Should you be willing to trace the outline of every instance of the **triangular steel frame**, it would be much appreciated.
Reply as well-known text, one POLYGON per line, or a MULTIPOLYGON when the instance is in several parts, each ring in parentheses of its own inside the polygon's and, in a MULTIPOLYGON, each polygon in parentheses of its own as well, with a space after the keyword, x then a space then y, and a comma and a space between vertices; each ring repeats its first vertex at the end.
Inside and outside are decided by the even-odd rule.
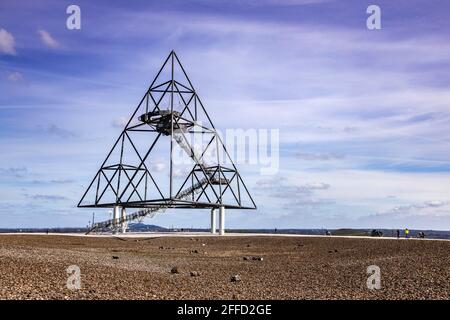
POLYGON ((176 208, 214 208, 223 207, 233 209, 256 209, 256 205, 210 118, 175 52, 171 51, 120 135, 116 141, 79 202, 77 207, 86 208, 111 208, 117 206, 125 208, 151 208, 155 207, 176 208), (171 136, 170 143, 170 191, 168 195, 164 195, 145 163, 149 157, 155 145, 162 135, 171 136), (174 190, 173 179, 173 168, 172 151, 176 142, 182 143, 190 154, 195 164, 178 190, 174 190), (202 159, 208 147, 213 142, 222 148, 231 164, 230 166, 222 166, 218 157, 216 166, 208 166, 202 163, 202 159), (211 140, 198 158, 184 133, 211 134, 211 140), (129 133, 134 131, 147 132, 155 138, 144 154, 140 153, 136 147, 129 133), (137 166, 123 163, 124 143, 130 143, 140 162, 137 166), (160 103, 165 95, 170 95, 170 113, 158 118, 160 122, 156 124, 149 120, 152 115, 163 113, 160 103), (157 83, 159 76, 166 67, 171 68, 171 79, 162 83, 157 83), (178 65, 188 83, 184 84, 174 79, 174 67, 178 65), (107 165, 107 161, 115 149, 120 147, 120 156, 118 163, 107 165), (184 105, 181 112, 174 112, 174 95, 179 95, 184 105), (194 189, 194 184, 198 187, 201 182, 197 195, 193 191, 192 196, 180 198, 182 194, 186 194, 186 188, 194 189), (197 124, 197 117, 199 112, 203 112, 207 119, 207 124, 197 124), (233 201, 228 202, 223 201, 223 194, 229 190, 233 196, 233 201), (116 201, 103 201, 105 192, 112 192, 116 201), (95 189, 95 199, 85 204, 88 192, 95 189), (156 195, 149 195, 147 191, 149 185, 156 187, 156 195), (193 128, 194 126, 202 130, 189 132, 179 128, 193 128), (145 107, 145 112, 142 116, 137 112, 145 107), (237 188, 233 189, 231 184, 236 181, 237 188), (247 205, 243 205, 243 197, 247 198, 247 205), (138 189, 143 183, 144 191, 138 189), (174 133, 180 141, 175 141, 174 133), (112 182, 117 176, 117 183, 112 182), (130 200, 135 196, 138 200, 130 200), (101 180, 104 185, 100 188, 101 180), (157 94, 162 94, 158 99, 157 94), (161 123, 165 126, 162 130, 161 123))

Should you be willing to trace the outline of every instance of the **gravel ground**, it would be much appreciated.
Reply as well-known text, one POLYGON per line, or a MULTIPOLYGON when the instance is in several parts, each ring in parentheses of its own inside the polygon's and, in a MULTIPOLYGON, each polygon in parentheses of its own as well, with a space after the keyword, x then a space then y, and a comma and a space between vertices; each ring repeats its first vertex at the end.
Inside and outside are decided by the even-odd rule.
POLYGON ((250 237, 177 237, 120 238, 106 237, 102 238, 47 235, 0 235, 0 299, 450 299, 450 241, 354 239, 341 238, 287 237, 254 236, 250 237), (377 264, 381 270, 381 290, 368 290, 366 284, 367 278, 366 267, 377 264), (66 269, 71 265, 78 265, 81 271, 81 290, 69 290, 66 286, 68 276, 66 269))

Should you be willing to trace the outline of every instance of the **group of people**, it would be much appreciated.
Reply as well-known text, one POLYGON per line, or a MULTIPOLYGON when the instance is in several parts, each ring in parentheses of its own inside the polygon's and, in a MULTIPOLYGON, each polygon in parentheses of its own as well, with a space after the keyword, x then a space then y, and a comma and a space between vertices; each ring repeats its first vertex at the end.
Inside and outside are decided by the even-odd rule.
MULTIPOLYGON (((377 230, 373 229, 371 233, 371 236, 381 237, 383 236, 383 232, 381 230, 377 230)), ((410 230, 407 228, 405 228, 404 233, 405 238, 408 239, 410 236, 410 230)), ((424 237, 425 239, 425 233, 422 231, 418 233, 418 237, 423 239, 424 237)), ((397 238, 399 238, 401 237, 401 233, 400 229, 397 229, 396 234, 397 232, 397 238)), ((329 230, 325 230, 325 235, 330 236, 331 236, 331 232, 329 230)), ((275 229, 275 234, 277 231, 277 229, 275 229)))
MULTIPOLYGON (((410 232, 408 228, 405 228, 404 235, 405 233, 405 238, 409 238, 409 234, 410 232)), ((418 237, 421 238, 425 238, 425 233, 422 231, 418 233, 418 237)), ((397 229, 397 238, 400 238, 400 231, 401 230, 397 229)))

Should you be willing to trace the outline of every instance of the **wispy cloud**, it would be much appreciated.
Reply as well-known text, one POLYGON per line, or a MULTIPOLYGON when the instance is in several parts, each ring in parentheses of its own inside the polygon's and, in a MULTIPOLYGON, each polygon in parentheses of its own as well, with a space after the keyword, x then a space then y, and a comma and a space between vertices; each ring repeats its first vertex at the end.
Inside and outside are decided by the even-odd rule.
POLYGON ((71 179, 61 179, 43 180, 38 180, 36 179, 31 181, 34 184, 46 184, 50 185, 54 184, 59 185, 71 184, 75 182, 75 180, 71 179))
POLYGON ((62 138, 70 138, 78 136, 73 132, 70 130, 62 128, 59 126, 55 124, 50 124, 46 126, 38 126, 39 130, 47 134, 55 136, 62 138))
POLYGON ((56 195, 48 195, 38 194, 30 195, 26 194, 27 197, 32 199, 35 200, 40 200, 53 202, 51 201, 57 201, 68 200, 68 198, 64 196, 56 195))
POLYGON ((310 153, 303 153, 299 152, 301 153, 295 153, 294 156, 299 159, 303 160, 312 161, 323 161, 336 160, 343 159, 344 157, 340 155, 330 154, 310 153))
POLYGON ((283 176, 276 176, 276 177, 265 179, 261 179, 256 182, 257 186, 256 188, 267 192, 265 196, 281 200, 283 209, 296 210, 301 207, 308 206, 314 206, 334 203, 331 199, 319 198, 316 193, 318 191, 328 190, 330 187, 329 183, 319 182, 299 183, 295 180, 289 179, 283 176))
POLYGON ((190 168, 184 167, 175 167, 172 173, 174 178, 184 179, 185 178, 189 175, 190 171, 190 168))
POLYGON ((161 161, 154 161, 156 162, 152 163, 149 169, 152 171, 159 172, 161 172, 165 170, 167 166, 165 162, 161 161))
POLYGON ((7 76, 7 79, 10 81, 15 83, 20 82, 24 80, 22 73, 16 71, 14 72, 9 72, 7 76))
POLYGON ((425 201, 421 203, 403 204, 379 212, 374 214, 364 215, 354 221, 356 225, 374 226, 390 228, 403 228, 407 227, 411 229, 424 229, 447 230, 450 228, 449 222, 450 214, 450 201, 446 200, 433 200, 431 201, 425 201))
POLYGON ((0 168, 0 175, 4 176, 8 176, 13 177, 20 178, 24 177, 30 173, 26 167, 11 167, 9 168, 0 168))
POLYGON ((0 53, 8 54, 10 55, 14 55, 16 54, 15 45, 15 40, 12 34, 10 33, 6 30, 2 28, 0 30, 0 53))
POLYGON ((122 116, 114 119, 113 120, 111 123, 112 127, 122 129, 125 127, 128 122, 129 118, 127 118, 122 116))
POLYGON ((377 213, 376 216, 387 216, 391 218, 406 217, 410 216, 425 215, 450 216, 450 201, 434 200, 430 201, 426 201, 422 203, 418 204, 412 204, 397 206, 391 209, 377 213))
POLYGON ((42 42, 43 43, 49 47, 54 48, 56 48, 60 46, 58 42, 54 39, 48 31, 42 29, 37 31, 39 35, 42 42))

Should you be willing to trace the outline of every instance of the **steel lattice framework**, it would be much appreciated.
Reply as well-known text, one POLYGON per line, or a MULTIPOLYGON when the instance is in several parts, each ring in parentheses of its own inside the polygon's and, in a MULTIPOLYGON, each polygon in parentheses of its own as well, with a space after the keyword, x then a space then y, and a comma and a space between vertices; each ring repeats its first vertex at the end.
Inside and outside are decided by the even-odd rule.
POLYGON ((176 54, 173 50, 165 61, 116 141, 79 202, 77 207, 90 208, 111 208, 117 206, 124 208, 144 208, 153 212, 159 209, 172 208, 215 208, 222 207, 234 209, 256 209, 256 205, 202 103, 176 54), (162 176, 155 168, 155 157, 151 155, 159 145, 167 146, 168 176, 162 176), (190 159, 189 170, 182 172, 184 179, 179 179, 181 174, 175 170, 174 157, 175 148, 181 150, 190 159), (196 137, 205 142, 200 148, 195 143, 196 137), (206 153, 215 155, 206 159, 206 153))

